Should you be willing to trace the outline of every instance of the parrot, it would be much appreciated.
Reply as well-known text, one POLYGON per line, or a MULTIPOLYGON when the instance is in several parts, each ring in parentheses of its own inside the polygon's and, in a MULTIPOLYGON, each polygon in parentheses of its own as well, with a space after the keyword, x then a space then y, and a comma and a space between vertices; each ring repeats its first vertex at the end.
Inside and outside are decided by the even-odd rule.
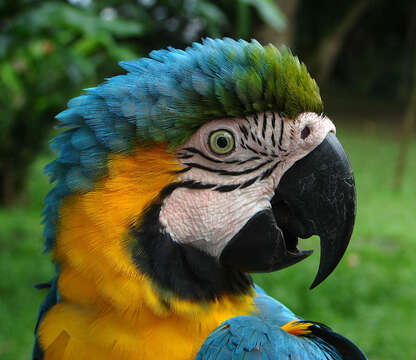
POLYGON ((54 186, 46 196, 43 214, 45 251, 50 252, 56 271, 53 280, 37 286, 49 290, 38 312, 32 360, 98 359, 143 360, 149 359, 206 360, 367 359, 362 351, 352 342, 322 323, 301 318, 254 283, 250 274, 273 272, 296 264, 311 255, 312 251, 299 249, 298 242, 314 235, 320 236, 320 264, 311 289, 325 280, 339 263, 350 241, 356 215, 356 196, 353 172, 345 151, 337 138, 335 125, 323 111, 323 105, 318 86, 303 63, 286 46, 262 45, 256 41, 204 38, 183 50, 170 47, 150 52, 149 57, 119 62, 125 73, 110 78, 69 101, 67 108, 56 116, 61 133, 52 140, 51 147, 58 157, 44 168, 54 186))

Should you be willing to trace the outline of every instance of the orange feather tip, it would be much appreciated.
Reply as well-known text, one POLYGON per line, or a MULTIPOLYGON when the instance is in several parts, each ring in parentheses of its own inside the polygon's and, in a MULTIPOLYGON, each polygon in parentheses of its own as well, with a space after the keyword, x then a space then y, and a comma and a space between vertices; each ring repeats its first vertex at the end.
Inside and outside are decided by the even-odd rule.
POLYGON ((281 329, 285 331, 290 334, 297 336, 302 336, 310 334, 311 332, 310 328, 313 324, 314 323, 306 322, 302 322, 298 319, 295 319, 281 326, 281 329))

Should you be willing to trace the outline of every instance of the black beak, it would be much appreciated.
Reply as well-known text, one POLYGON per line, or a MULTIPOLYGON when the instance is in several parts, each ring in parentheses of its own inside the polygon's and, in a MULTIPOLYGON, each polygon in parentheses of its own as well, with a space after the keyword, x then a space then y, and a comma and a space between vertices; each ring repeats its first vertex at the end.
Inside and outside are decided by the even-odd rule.
POLYGON ((301 251, 297 249, 298 238, 307 238, 313 235, 320 235, 321 252, 319 269, 311 288, 315 287, 331 274, 341 259, 348 245, 354 225, 356 209, 356 198, 354 178, 348 158, 339 141, 333 133, 329 133, 321 144, 305 157, 294 164, 282 178, 272 201, 272 210, 265 210, 255 215, 225 247, 220 257, 220 261, 223 265, 247 272, 263 272, 274 271, 295 264, 310 255, 312 251, 301 251))
POLYGON ((320 236, 321 252, 319 270, 311 286, 313 289, 330 275, 340 261, 349 243, 354 224, 356 212, 356 197, 354 177, 347 155, 336 137, 333 133, 329 133, 322 143, 313 151, 304 158, 293 165, 282 178, 272 204, 277 219, 283 218, 279 226, 291 236, 305 238, 315 235, 320 236), (282 217, 278 212, 287 213, 282 217))

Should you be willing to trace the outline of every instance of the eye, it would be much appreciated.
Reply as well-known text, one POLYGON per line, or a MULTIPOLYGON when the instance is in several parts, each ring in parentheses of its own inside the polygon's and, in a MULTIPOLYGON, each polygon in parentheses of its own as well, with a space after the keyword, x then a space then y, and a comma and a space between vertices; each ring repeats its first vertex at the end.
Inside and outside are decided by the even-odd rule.
POLYGON ((212 152, 218 155, 224 155, 229 153, 233 151, 235 146, 234 136, 230 131, 222 129, 212 132, 209 136, 208 144, 212 152))

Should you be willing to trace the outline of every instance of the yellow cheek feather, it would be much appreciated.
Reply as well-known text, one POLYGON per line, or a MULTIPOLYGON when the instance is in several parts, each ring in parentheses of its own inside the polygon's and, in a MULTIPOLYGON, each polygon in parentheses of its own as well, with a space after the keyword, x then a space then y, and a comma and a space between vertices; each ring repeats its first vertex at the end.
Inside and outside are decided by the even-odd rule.
POLYGON ((135 223, 145 209, 158 195, 161 190, 176 179, 175 171, 181 170, 181 166, 167 150, 166 144, 152 147, 139 148, 131 155, 114 155, 109 158, 107 177, 97 182, 94 191, 71 195, 62 202, 56 242, 52 253, 60 269, 58 284, 61 301, 48 312, 40 325, 39 332, 40 344, 45 354, 45 359, 175 359, 193 359, 208 334, 222 322, 233 316, 246 315, 253 311, 252 295, 240 296, 226 296, 215 302, 202 304, 171 297, 168 310, 160 297, 157 287, 133 264, 126 242, 128 229, 135 223))

